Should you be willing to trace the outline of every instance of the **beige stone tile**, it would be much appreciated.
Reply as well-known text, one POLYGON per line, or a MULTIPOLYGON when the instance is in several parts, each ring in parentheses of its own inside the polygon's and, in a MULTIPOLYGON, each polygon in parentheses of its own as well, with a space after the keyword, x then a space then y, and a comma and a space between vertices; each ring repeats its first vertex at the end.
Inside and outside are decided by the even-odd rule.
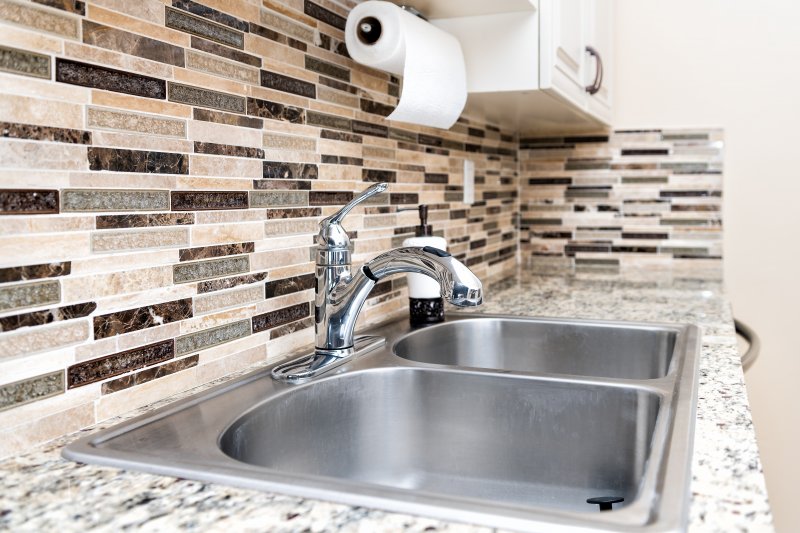
POLYGON ((303 68, 305 60, 304 58, 305 54, 301 51, 296 49, 259 36, 254 34, 245 34, 245 49, 250 52, 259 56, 278 62, 298 68, 303 68))
POLYGON ((87 146, 56 143, 43 143, 31 141, 15 141, 2 140, 0 144, 0 167, 7 169, 38 169, 73 170, 88 170, 87 146))
POLYGON ((173 75, 173 66, 109 50, 72 42, 64 42, 64 56, 80 61, 86 61, 140 74, 160 78, 171 79, 173 75))
MULTIPOLYGON (((255 305, 247 305, 249 306, 233 309, 229 309, 198 317, 187 319, 180 322, 181 332, 182 335, 187 335, 222 326, 230 326, 231 331, 242 333, 245 329, 245 324, 233 324, 240 321, 248 322, 247 331, 250 331, 249 320, 255 312, 255 305)), ((221 343, 208 344, 208 347, 215 346, 221 344, 227 344, 228 340, 221 343)), ((250 335, 246 334, 227 338, 239 338, 250 335)), ((186 353, 198 350, 193 350, 189 349, 186 353)), ((205 346, 198 349, 204 350, 205 346)))
POLYGON ((71 346, 40 353, 32 354, 28 354, 23 357, 0 358, 0 372, 3 382, 10 383, 42 374, 51 372, 60 368, 64 368, 74 361, 74 356, 75 346, 71 346))
POLYGON ((327 139, 320 139, 318 142, 319 152, 323 154, 334 154, 339 156, 343 156, 361 158, 363 154, 361 144, 327 139))
POLYGON ((201 211, 196 213, 196 223, 198 228, 200 225, 209 224, 249 222, 259 222, 266 219, 266 209, 248 209, 246 210, 227 210, 201 211))
MULTIPOLYGON (((117 343, 117 336, 104 339, 95 340, 86 344, 79 345, 74 347, 74 361, 69 362, 80 362, 93 359, 119 351, 117 343)), ((81 387, 78 390, 85 388, 81 387)))
POLYGON ((69 408, 63 411, 51 414, 36 420, 30 420, 14 427, 3 428, 0 432, 0 458, 30 451, 36 445, 94 424, 94 403, 88 403, 69 408))
POLYGON ((5 218, 0 225, 0 235, 13 235, 43 233, 85 231, 94 229, 95 223, 94 217, 78 216, 39 216, 33 215, 31 216, 18 216, 5 218))
POLYGON ((90 328, 88 319, 79 319, 33 328, 23 328, 3 335, 0 344, 0 358, 8 358, 60 348, 79 343, 88 339, 90 334, 90 328))
POLYGON ((316 138, 303 137, 292 135, 288 135, 276 133, 265 132, 263 135, 263 146, 272 150, 288 150, 314 152, 317 150, 317 142, 316 138))
POLYGON ((252 286, 248 286, 227 291, 222 291, 196 296, 193 303, 195 316, 230 308, 246 305, 264 299, 264 287, 263 283, 259 283, 252 286))
POLYGON ((31 31, 9 25, 3 28, 3 44, 7 46, 35 52, 55 54, 61 53, 63 49, 63 40, 46 34, 31 31))
POLYGON ((262 146, 261 141, 261 131, 250 128, 240 127, 203 121, 189 121, 188 126, 188 138, 193 141, 200 141, 240 146, 254 147, 259 148, 262 146))
POLYGON ((4 73, 0 73, 0 91, 4 96, 9 95, 18 95, 33 98, 38 98, 76 103, 84 103, 89 102, 90 90, 86 88, 65 84, 55 84, 50 81, 22 77, 4 73))
POLYGON ((89 127, 103 129, 138 132, 153 135, 186 138, 186 121, 145 114, 124 112, 113 109, 94 107, 88 107, 87 112, 87 123, 89 127))
POLYGON ((240 242, 257 241, 263 238, 264 230, 263 224, 258 222, 246 223, 225 225, 196 226, 191 228, 191 241, 193 246, 200 246, 214 244, 221 244, 235 242, 240 242))
POLYGON ((263 165, 260 159, 254 159, 235 157, 230 157, 211 155, 189 155, 189 166, 192 170, 192 174, 198 176, 228 176, 232 178, 248 178, 257 179, 263 176, 263 165))
POLYGON ((189 118, 193 115, 191 106, 147 98, 133 96, 119 93, 94 90, 91 93, 91 102, 97 105, 161 115, 172 116, 182 118, 189 118))
POLYGON ((317 233, 319 229, 319 218, 314 218, 308 219, 281 219, 271 220, 264 222, 264 230, 266 235, 292 235, 307 234, 312 235, 317 233))
POLYGON ((92 249, 94 253, 103 252, 125 251, 143 249, 167 248, 189 245, 189 229, 184 227, 177 227, 173 228, 156 228, 141 230, 104 231, 92 233, 92 249))
POLYGON ((226 79, 196 71, 184 69, 175 69, 174 76, 175 81, 185 84, 211 90, 222 92, 233 95, 240 95, 242 96, 247 94, 246 85, 240 82, 226 79))
MULTIPOLYGON (((347 108, 325 102, 321 102, 317 100, 312 100, 309 104, 308 108, 312 110, 324 113, 345 117, 355 117, 355 110, 347 108)), ((381 122, 376 117, 376 115, 371 115, 369 121, 372 122, 381 122)))
POLYGON ((4 266, 14 266, 22 264, 33 264, 66 260, 73 260, 90 255, 90 247, 89 234, 82 232, 71 232, 73 233, 29 235, 24 236, 24 247, 18 235, 0 237, 0 268, 4 266))
MULTIPOLYGON (((244 179, 240 178, 226 178, 187 176, 176 177, 176 189, 214 190, 240 191, 244 191, 252 189, 253 178, 248 178, 244 179)), ((261 219, 265 218, 262 215, 261 219)), ((255 217, 252 219, 259 219, 255 217)))
POLYGON ((198 384, 196 377, 196 366, 188 369, 139 385, 115 393, 102 396, 96 403, 97 420, 101 421, 127 412, 186 390, 198 384))
MULTIPOLYGON (((178 250, 157 250, 155 251, 140 251, 135 253, 131 253, 125 256, 125 268, 132 269, 148 267, 152 267, 158 265, 169 265, 178 262, 178 250)), ((121 268, 120 263, 120 258, 116 256, 95 256, 75 260, 72 264, 72 276, 80 276, 90 274, 116 272, 121 268)))
MULTIPOLYGON (((144 173, 140 174, 108 172, 75 172, 70 174, 69 187, 88 189, 96 188, 131 189, 143 190, 152 189, 175 189, 177 184, 178 176, 174 175, 144 173)), ((92 211, 91 207, 86 207, 85 210, 92 211)), ((63 206, 61 211, 67 211, 63 206)), ((78 212, 83 209, 73 209, 78 212)), ((126 210, 119 209, 120 213, 126 210)))
MULTIPOLYGON (((123 13, 158 25, 163 26, 165 17, 164 4, 163 0, 138 0, 134 2, 127 0, 93 0, 88 7, 88 15, 90 19, 126 28, 137 33, 148 34, 142 29, 151 25, 120 15, 123 13)), ((159 38, 153 34, 148 36, 159 38)), ((188 45, 188 37, 186 47, 188 45)))
MULTIPOLYGON (((269 237, 261 241, 255 243, 255 252, 268 252, 274 250, 278 250, 290 248, 295 248, 304 245, 311 246, 315 243, 314 239, 318 230, 314 230, 306 233, 302 236, 294 235, 289 235, 277 237, 269 237)), ((319 227, 315 224, 317 228, 319 227)))
POLYGON ((313 273, 315 269, 312 260, 304 264, 294 265, 272 269, 269 273, 269 280, 273 280, 280 279, 313 273))
POLYGON ((321 100, 333 103, 342 106, 354 108, 359 107, 359 99, 357 96, 334 89, 328 87, 323 85, 317 85, 317 97, 321 100))
POLYGON ((118 336, 118 350, 126 350, 173 338, 180 335, 180 323, 171 323, 164 325, 118 336))
POLYGON ((260 74, 257 68, 249 67, 240 63, 223 59, 213 55, 201 53, 191 50, 187 50, 186 55, 186 67, 190 69, 212 74, 247 83, 256 84, 260 83, 260 74))
POLYGON ((0 19, 12 23, 71 39, 78 39, 80 35, 79 18, 74 16, 38 7, 32 4, 19 2, 11 0, 0 0, 0 19))
MULTIPOLYGON (((296 14, 293 20, 278 13, 271 9, 260 10, 260 23, 264 25, 278 30, 282 33, 289 35, 297 39, 307 42, 313 42, 314 34, 313 26, 316 27, 316 20, 306 15, 296 14)), ((272 6, 278 7, 279 3, 272 6)))
POLYGON ((313 350, 314 340, 314 328, 308 328, 283 336, 270 341, 267 345, 268 357, 268 361, 274 362, 290 354, 296 353, 301 355, 307 352, 309 353, 313 350))
POLYGON ((66 301, 85 301, 108 296, 158 288, 172 285, 172 268, 167 266, 158 266, 156 267, 128 270, 80 277, 67 277, 62 282, 62 298, 66 301))
POLYGON ((314 290, 309 288, 308 290, 292 293, 274 298, 270 298, 258 303, 256 306, 256 315, 280 309, 286 307, 302 303, 312 302, 314 298, 314 290))
POLYGON ((257 21, 259 14, 260 2, 256 1, 244 2, 240 0, 204 0, 203 5, 210 7, 229 14, 244 20, 253 21, 257 21))
POLYGON ((267 349, 263 344, 204 364, 201 362, 197 369, 197 378, 199 383, 205 383, 232 373, 241 370, 248 368, 258 363, 266 360, 267 349))
POLYGON ((310 256, 310 245, 305 247, 264 252, 259 252, 251 254, 251 268, 255 271, 307 262, 310 256))
MULTIPOLYGON (((247 95, 257 98, 280 103, 291 106, 303 108, 308 108, 311 100, 307 98, 289 93, 253 85, 247 86, 247 95)), ((293 75, 286 72, 280 67, 276 69, 265 64, 264 68, 270 70, 270 69, 285 75, 293 75)), ((281 121, 265 121, 278 124, 289 124, 281 121)), ((305 81, 315 82, 316 78, 305 81)), ((305 76, 302 79, 309 77, 305 76)))
MULTIPOLYGON (((266 160, 271 161, 278 161, 290 163, 294 162, 299 163, 319 163, 321 158, 317 153, 308 151, 286 150, 277 150, 266 147, 264 150, 266 160)), ((340 169, 342 167, 337 165, 340 169)))
MULTIPOLYGON (((147 150, 180 153, 185 153, 193 151, 193 143, 187 140, 161 137, 153 134, 130 134, 105 131, 97 131, 93 133, 93 146, 118 147, 126 149, 147 150)), ((151 178, 154 174, 148 174, 151 178)))

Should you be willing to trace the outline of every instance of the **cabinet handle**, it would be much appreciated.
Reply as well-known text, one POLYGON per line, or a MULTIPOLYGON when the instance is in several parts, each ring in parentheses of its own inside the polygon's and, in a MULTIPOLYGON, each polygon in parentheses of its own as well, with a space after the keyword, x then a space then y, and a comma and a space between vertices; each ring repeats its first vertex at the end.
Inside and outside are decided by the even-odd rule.
POLYGON ((585 90, 590 94, 595 94, 601 89, 603 78, 603 63, 599 51, 591 46, 586 46, 586 51, 592 56, 596 58, 596 73, 594 81, 591 85, 585 87, 585 90))

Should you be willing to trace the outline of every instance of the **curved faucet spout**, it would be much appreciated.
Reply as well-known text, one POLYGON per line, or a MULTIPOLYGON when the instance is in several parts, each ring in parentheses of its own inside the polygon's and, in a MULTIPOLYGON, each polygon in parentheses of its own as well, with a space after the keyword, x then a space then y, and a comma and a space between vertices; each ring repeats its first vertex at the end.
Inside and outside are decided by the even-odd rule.
POLYGON ((442 297, 456 306, 476 306, 482 304, 482 283, 468 268, 445 251, 430 247, 406 247, 392 250, 378 256, 364 265, 351 276, 341 277, 335 285, 328 290, 323 286, 316 289, 326 291, 317 301, 315 312, 317 331, 317 352, 324 351, 327 355, 338 350, 347 350, 353 346, 355 324, 365 301, 371 290, 378 281, 393 274, 410 272, 428 275, 439 283, 442 297))

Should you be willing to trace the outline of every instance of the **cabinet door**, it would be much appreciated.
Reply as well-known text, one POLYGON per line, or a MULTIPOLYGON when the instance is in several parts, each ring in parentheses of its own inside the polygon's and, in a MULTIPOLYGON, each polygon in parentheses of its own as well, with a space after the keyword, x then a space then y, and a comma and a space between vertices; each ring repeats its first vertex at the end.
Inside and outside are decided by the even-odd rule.
POLYGON ((585 71, 587 60, 587 53, 585 53, 588 10, 589 6, 587 0, 541 0, 540 5, 540 57, 542 61, 540 67, 540 89, 553 89, 561 96, 568 99, 581 108, 585 107, 585 71))
POLYGON ((585 85, 592 86, 597 79, 598 69, 602 68, 602 81, 597 92, 589 96, 587 100, 587 108, 590 113, 606 121, 611 119, 612 96, 613 42, 613 0, 589 0, 587 7, 588 12, 587 45, 592 47, 597 52, 598 58, 587 53, 585 85))

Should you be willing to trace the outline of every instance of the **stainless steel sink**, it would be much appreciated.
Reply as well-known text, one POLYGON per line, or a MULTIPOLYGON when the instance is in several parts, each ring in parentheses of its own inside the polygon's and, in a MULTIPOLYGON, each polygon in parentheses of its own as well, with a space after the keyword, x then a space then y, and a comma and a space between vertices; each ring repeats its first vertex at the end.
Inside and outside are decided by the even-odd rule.
POLYGON ((418 362, 452 366, 499 369, 503 370, 635 379, 650 379, 666 376, 672 358, 677 330, 629 325, 590 324, 565 321, 536 321, 506 318, 480 318, 448 322, 409 334, 394 344, 395 355, 418 362))
POLYGON ((360 356, 328 375, 298 386, 271 380, 270 367, 78 441, 64 449, 70 459, 391 510, 525 531, 577 530, 652 531, 679 530, 685 527, 700 334, 690 326, 468 316, 443 325, 410 333, 405 322, 396 322, 369 333, 387 337, 387 344, 360 356), (454 337, 490 340, 490 349, 463 358, 454 337), (525 347, 524 338, 541 350, 525 352, 540 363, 525 366, 521 352, 510 358, 497 357, 494 350, 525 347), (607 496, 625 498, 610 511, 601 512, 586 499, 607 496), (517 344, 503 343, 513 335, 477 336, 472 332, 486 327, 515 332, 517 344), (436 359, 429 337, 433 332, 453 355, 436 359), (601 366, 587 361, 593 357, 607 359, 601 366), (614 349, 601 349, 597 343, 614 343, 614 349), (636 354, 650 362, 640 365, 636 354), (562 341, 569 349, 555 350, 562 341))

